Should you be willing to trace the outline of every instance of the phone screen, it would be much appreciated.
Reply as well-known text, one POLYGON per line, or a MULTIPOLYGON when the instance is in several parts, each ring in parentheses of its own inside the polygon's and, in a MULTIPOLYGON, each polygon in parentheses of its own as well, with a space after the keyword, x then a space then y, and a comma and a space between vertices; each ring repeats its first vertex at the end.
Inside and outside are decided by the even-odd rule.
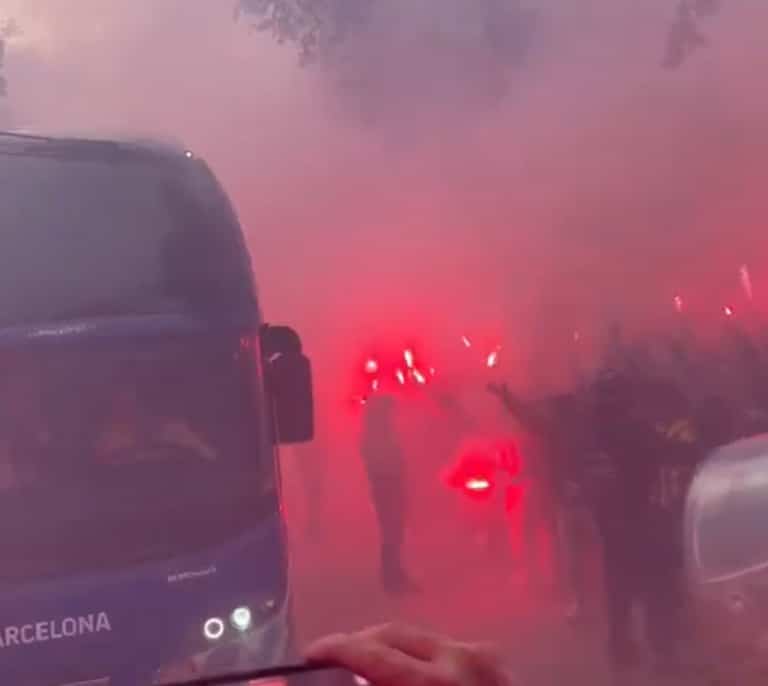
POLYGON ((171 684, 167 686, 369 686, 367 681, 343 669, 320 667, 296 666, 278 670, 270 670, 262 675, 255 673, 244 675, 234 675, 230 677, 214 677, 202 680, 177 684, 171 684))
POLYGON ((363 685, 367 683, 363 680, 344 670, 338 669, 309 669, 282 676, 273 676, 262 679, 250 680, 246 686, 350 686, 363 685))

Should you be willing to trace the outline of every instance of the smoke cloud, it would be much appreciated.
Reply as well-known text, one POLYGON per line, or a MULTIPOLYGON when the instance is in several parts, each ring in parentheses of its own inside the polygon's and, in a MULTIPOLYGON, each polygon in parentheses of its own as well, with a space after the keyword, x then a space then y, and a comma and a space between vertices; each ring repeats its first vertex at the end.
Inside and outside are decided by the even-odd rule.
POLYGON ((524 383, 532 366, 552 363, 577 328, 586 337, 617 317, 650 324, 670 316, 675 294, 706 313, 739 294, 739 266, 749 262, 757 299, 765 277, 762 227, 768 202, 761 186, 768 164, 767 102, 757 65, 768 63, 768 48, 759 30, 768 22, 768 7, 743 0, 729 0, 705 26, 709 43, 673 72, 659 66, 674 7, 666 0, 591 0, 579 3, 545 0, 535 3, 536 28, 523 60, 496 65, 494 52, 458 49, 465 27, 442 0, 392 3, 387 28, 353 34, 340 60, 301 66, 295 50, 235 20, 229 3, 176 0, 78 0, 5 0, 0 10, 17 21, 22 33, 9 39, 6 62, 11 123, 19 128, 126 134, 147 133, 179 139, 208 159, 233 197, 247 233, 268 317, 298 324, 318 357, 326 389, 372 339, 396 331, 436 347, 468 330, 497 332, 519 353, 516 379, 524 383), (441 21, 459 34, 457 40, 439 43, 433 27, 441 21))

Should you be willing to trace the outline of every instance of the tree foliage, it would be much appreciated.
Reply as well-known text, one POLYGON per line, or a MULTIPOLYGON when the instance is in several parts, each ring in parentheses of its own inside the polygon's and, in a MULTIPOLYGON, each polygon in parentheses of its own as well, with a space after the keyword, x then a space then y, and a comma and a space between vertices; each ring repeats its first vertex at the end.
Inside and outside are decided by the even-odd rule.
POLYGON ((399 30, 407 30, 408 24, 426 6, 435 28, 439 25, 451 8, 464 6, 467 23, 482 25, 483 31, 475 37, 510 60, 519 59, 527 52, 533 21, 533 13, 521 7, 519 0, 461 0, 457 3, 444 0, 430 0, 426 2, 397 2, 393 0, 239 0, 237 16, 251 19, 256 30, 268 32, 280 42, 292 43, 297 47, 304 62, 320 61, 335 53, 343 51, 357 32, 383 27, 387 13, 402 11, 396 23, 399 30))
POLYGON ((523 6, 523 2, 535 3, 536 0, 238 0, 238 18, 250 22, 255 30, 268 33, 278 41, 293 46, 297 51, 302 63, 323 70, 329 84, 367 123, 381 118, 408 117, 428 110, 431 105, 442 103, 445 110, 459 111, 459 105, 484 106, 500 100, 511 88, 515 69, 525 63, 532 46, 538 23, 538 13, 523 6))
MULTIPOLYGON (((250 19, 255 29, 268 32, 280 42, 295 44, 304 63, 321 61, 330 55, 344 50, 344 46, 357 30, 364 29, 376 20, 377 8, 385 4, 396 5, 395 0, 239 0, 238 15, 250 19)), ((533 12, 522 8, 519 0, 462 0, 474 10, 466 15, 485 23, 483 39, 486 47, 495 51, 496 55, 511 62, 522 61, 530 48, 533 24, 533 12)), ((672 22, 667 32, 661 64, 665 69, 678 69, 698 49, 708 44, 701 28, 701 23, 719 11, 722 0, 678 0, 672 22)), ((436 0, 432 3, 434 22, 439 22, 444 9, 453 3, 436 0)), ((406 22, 410 19, 405 13, 401 21, 406 22)), ((413 9, 421 3, 413 0, 413 9)))
POLYGON ((293 43, 298 49, 303 62, 316 60, 336 47, 342 45, 353 30, 362 27, 370 17, 370 13, 375 0, 240 0, 237 15, 251 17, 257 30, 269 32, 277 41, 293 43))

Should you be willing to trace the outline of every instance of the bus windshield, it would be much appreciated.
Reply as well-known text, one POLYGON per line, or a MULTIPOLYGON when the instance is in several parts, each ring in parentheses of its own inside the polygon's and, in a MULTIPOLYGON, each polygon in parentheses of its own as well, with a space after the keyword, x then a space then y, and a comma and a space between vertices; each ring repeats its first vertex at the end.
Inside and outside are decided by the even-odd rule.
POLYGON ((184 340, 125 352, 82 348, 4 352, 3 381, 0 385, 0 522, 0 545, 3 550, 0 584, 16 585, 37 580, 108 569, 120 570, 150 561, 169 560, 222 545, 252 527, 255 519, 278 511, 269 450, 257 450, 264 437, 258 426, 239 351, 218 342, 184 340))
POLYGON ((106 159, 80 156, 5 154, 0 149, 0 225, 3 231, 3 249, 0 253, 0 326, 77 318, 186 311, 215 311, 248 297, 251 281, 247 260, 230 207, 201 161, 183 159, 168 163, 164 158, 106 159))

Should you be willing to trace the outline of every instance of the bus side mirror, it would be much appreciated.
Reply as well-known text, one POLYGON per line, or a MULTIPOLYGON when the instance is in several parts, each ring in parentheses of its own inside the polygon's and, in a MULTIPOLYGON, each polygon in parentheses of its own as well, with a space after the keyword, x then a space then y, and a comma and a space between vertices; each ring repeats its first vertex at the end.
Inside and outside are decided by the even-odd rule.
POLYGON ((311 362, 303 352, 300 337, 291 327, 266 325, 261 331, 261 340, 267 377, 267 386, 273 404, 277 436, 277 441, 282 444, 293 444, 311 441, 314 436, 314 405, 311 362))

